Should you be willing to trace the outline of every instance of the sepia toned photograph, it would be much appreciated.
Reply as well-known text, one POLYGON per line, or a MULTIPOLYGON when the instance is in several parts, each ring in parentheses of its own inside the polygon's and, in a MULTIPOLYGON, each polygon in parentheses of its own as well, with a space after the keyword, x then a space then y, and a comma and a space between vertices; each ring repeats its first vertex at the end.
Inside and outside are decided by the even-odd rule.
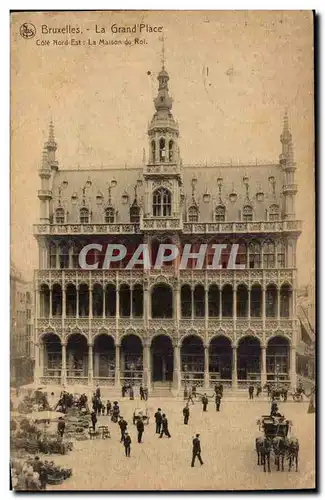
POLYGON ((314 13, 310 11, 268 11, 12 11, 10 49, 10 190, 11 231, 10 266, 10 458, 11 486, 14 491, 244 491, 315 490, 316 484, 315 158, 314 81, 314 13))

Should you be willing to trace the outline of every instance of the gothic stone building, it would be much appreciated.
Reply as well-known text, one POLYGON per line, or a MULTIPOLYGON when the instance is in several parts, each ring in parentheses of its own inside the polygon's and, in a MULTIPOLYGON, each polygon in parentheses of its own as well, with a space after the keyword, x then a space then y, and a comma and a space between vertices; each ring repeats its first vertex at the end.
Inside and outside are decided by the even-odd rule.
POLYGON ((36 320, 35 339, 36 362, 35 377, 38 383, 119 386, 123 383, 147 384, 150 391, 165 384, 176 394, 187 381, 206 388, 220 380, 234 388, 247 385, 248 381, 286 380, 296 384, 296 340, 298 327, 295 314, 296 272, 296 246, 301 227, 295 216, 295 168, 292 140, 286 113, 280 139, 282 148, 279 160, 273 163, 236 166, 228 165, 187 166, 182 164, 178 145, 179 128, 171 112, 172 102, 168 87, 169 75, 163 67, 158 76, 159 88, 154 102, 155 110, 148 128, 149 156, 140 167, 123 169, 61 170, 56 159, 57 146, 52 122, 39 171, 42 186, 38 193, 40 204, 40 221, 34 228, 39 248, 39 268, 35 273, 36 320), (153 263, 159 243, 175 243, 180 249, 189 242, 194 253, 202 243, 208 244, 205 265, 212 262, 211 244, 227 244, 221 255, 222 269, 196 269, 196 258, 189 259, 186 269, 180 270, 177 261, 166 263, 163 269, 144 270, 139 264, 132 271, 124 268, 140 242, 149 245, 153 263), (87 263, 99 264, 89 271, 79 267, 79 252, 84 246, 94 242, 103 245, 103 254, 108 243, 126 244, 127 252, 124 258, 107 269, 102 268, 103 256, 100 251, 89 254, 87 263), (239 244, 236 264, 243 263, 246 269, 227 269, 231 242, 239 244))

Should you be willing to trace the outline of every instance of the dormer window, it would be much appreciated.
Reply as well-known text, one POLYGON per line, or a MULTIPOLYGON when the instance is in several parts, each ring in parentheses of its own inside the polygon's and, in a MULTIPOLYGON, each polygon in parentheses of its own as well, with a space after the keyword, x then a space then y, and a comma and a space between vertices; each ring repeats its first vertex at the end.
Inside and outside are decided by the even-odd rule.
POLYGON ((65 218, 65 216, 64 209, 60 207, 61 208, 57 208, 55 214, 55 220, 57 224, 64 224, 65 218))
POLYGON ((188 221, 193 223, 198 222, 198 210, 197 206, 193 205, 189 207, 188 212, 188 221))
POLYGON ((139 223, 140 219, 140 208, 137 204, 133 204, 130 208, 130 222, 135 224, 139 223))
POLYGON ((219 205, 216 207, 215 214, 215 218, 216 222, 225 222, 225 208, 223 205, 219 205))
POLYGON ((113 207, 107 207, 105 211, 105 223, 114 223, 115 221, 115 209, 114 211, 113 207))
POLYGON ((164 162, 166 157, 165 140, 164 138, 161 138, 159 142, 159 160, 162 162, 164 162))
POLYGON ((170 191, 164 188, 159 188, 154 191, 153 196, 153 215, 157 217, 166 216, 171 216, 171 195, 170 191))
POLYGON ((270 206, 269 211, 269 221, 274 221, 279 220, 279 206, 275 204, 274 204, 270 206))
POLYGON ((253 210, 251 206, 249 205, 245 205, 243 208, 242 216, 242 220, 245 222, 249 222, 253 220, 253 210))
POLYGON ((80 223, 83 224, 88 224, 89 222, 89 210, 86 208, 81 208, 80 211, 80 223))

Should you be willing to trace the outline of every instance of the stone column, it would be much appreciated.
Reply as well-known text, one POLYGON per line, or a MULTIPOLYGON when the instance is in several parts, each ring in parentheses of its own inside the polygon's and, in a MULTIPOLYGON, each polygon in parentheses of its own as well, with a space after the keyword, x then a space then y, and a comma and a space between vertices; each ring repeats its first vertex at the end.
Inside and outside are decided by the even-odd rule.
POLYGON ((62 350, 62 354, 61 373, 61 385, 65 386, 66 384, 66 379, 67 375, 66 368, 66 344, 64 343, 63 342, 61 346, 62 350))
POLYGON ((235 346, 232 347, 233 352, 232 359, 232 387, 233 389, 237 389, 238 385, 237 380, 237 347, 235 346))
POLYGON ((66 287, 64 283, 62 286, 62 318, 65 318, 66 316, 66 287))
POLYGON ((73 268, 73 247, 71 246, 69 246, 68 255, 68 268, 71 269, 73 268))
POLYGON ((221 321, 222 315, 222 289, 220 285, 219 290, 219 318, 221 321))
POLYGON ((209 373, 209 348, 208 346, 204 346, 204 388, 207 389, 208 389, 210 384, 209 373))
POLYGON ((76 285, 76 318, 79 318, 79 285, 76 285))
POLYGON ((280 289, 278 286, 277 291, 277 318, 279 322, 280 319, 280 289))
POLYGON ((56 246, 56 269, 60 269, 60 250, 59 246, 56 246))
POLYGON ((262 387, 266 384, 267 380, 266 365, 266 348, 265 346, 261 346, 261 383, 262 387))
POLYGON ((106 292, 105 285, 103 285, 103 294, 102 298, 103 302, 103 309, 102 307, 103 312, 102 317, 105 318, 106 314, 106 292))
POLYGON ((251 316, 251 287, 248 287, 248 319, 250 322, 251 316))
POLYGON ((180 346, 177 342, 177 344, 174 344, 173 351, 174 360, 173 381, 173 393, 175 396, 178 395, 181 389, 181 367, 180 350, 180 346))
POLYGON ((115 386, 116 388, 120 388, 120 345, 118 344, 116 344, 115 349, 115 386))
POLYGON ((49 318, 52 318, 52 287, 50 287, 49 292, 49 318))
POLYGON ((236 320, 237 316, 237 290, 235 285, 234 284, 233 291, 233 320, 236 320))
POLYGON ((88 344, 88 384, 92 386, 93 384, 93 346, 92 344, 88 344))
POLYGON ((40 385, 40 380, 42 375, 41 371, 40 362, 40 349, 41 347, 39 343, 35 343, 34 348, 35 363, 34 372, 34 380, 37 385, 40 385))
POLYGON ((143 375, 144 383, 148 388, 149 391, 151 385, 150 368, 150 346, 149 342, 146 342, 143 347, 143 375))
POLYGON ((93 289, 91 284, 89 287, 89 318, 92 318, 93 316, 93 289))
POLYGON ((297 386, 297 382, 296 363, 296 348, 295 346, 291 346, 290 351, 290 376, 291 386, 294 388, 298 387, 297 386))

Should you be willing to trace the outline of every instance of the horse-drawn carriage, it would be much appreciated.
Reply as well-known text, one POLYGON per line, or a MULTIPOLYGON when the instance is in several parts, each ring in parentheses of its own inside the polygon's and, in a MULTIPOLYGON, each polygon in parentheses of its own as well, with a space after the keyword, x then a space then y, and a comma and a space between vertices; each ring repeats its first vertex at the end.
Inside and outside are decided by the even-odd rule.
POLYGON ((262 416, 257 422, 260 431, 264 434, 258 437, 257 436, 255 443, 258 460, 257 465, 263 465, 264 471, 266 473, 266 464, 267 462, 269 472, 271 472, 270 463, 270 457, 273 452, 277 469, 280 470, 280 461, 281 463, 281 470, 284 471, 284 458, 286 457, 289 462, 289 472, 294 462, 296 465, 296 472, 298 469, 298 463, 299 443, 297 439, 289 436, 292 426, 292 422, 283 416, 262 416))

